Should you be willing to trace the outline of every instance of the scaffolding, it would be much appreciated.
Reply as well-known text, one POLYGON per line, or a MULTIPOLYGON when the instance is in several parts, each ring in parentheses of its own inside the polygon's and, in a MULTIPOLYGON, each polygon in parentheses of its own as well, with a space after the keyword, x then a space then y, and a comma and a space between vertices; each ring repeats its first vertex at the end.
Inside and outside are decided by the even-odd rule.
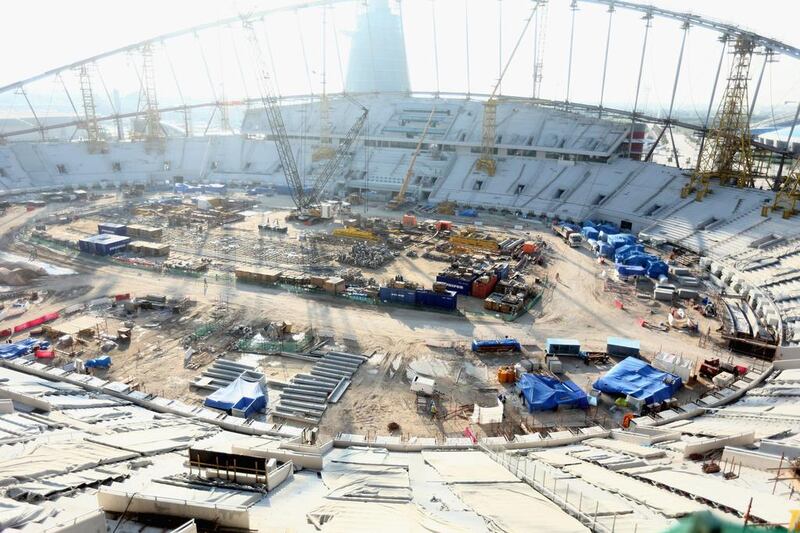
POLYGON ((97 116, 88 64, 82 64, 79 71, 80 88, 82 99, 89 152, 92 153, 102 152, 104 148, 97 116))
POLYGON ((734 184, 738 187, 753 186, 753 155, 749 124, 749 108, 748 85, 750 67, 755 43, 743 36, 739 36, 735 41, 733 48, 733 61, 726 89, 713 123, 707 134, 707 138, 699 155, 697 166, 690 177, 690 182, 681 190, 681 197, 685 198, 695 191, 697 201, 701 201, 710 191, 711 180, 717 179, 722 186, 734 184))

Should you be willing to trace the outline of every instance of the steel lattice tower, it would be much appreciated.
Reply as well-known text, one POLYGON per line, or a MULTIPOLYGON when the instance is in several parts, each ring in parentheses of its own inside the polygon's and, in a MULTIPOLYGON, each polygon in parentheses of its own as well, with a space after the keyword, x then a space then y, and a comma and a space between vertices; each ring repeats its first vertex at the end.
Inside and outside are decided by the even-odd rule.
POLYGON ((162 142, 164 135, 161 127, 159 110, 156 89, 155 71, 153 61, 153 51, 151 43, 147 43, 142 47, 143 65, 142 81, 146 103, 145 126, 144 138, 149 143, 158 148, 163 147, 162 142))
POLYGON ((749 124, 749 103, 748 88, 749 74, 754 45, 751 41, 743 37, 738 37, 733 48, 733 62, 726 89, 719 108, 698 158, 698 163, 690 178, 690 182, 682 189, 681 196, 685 197, 696 191, 696 198, 699 202, 709 193, 711 181, 717 178, 722 186, 736 183, 738 187, 753 186, 753 157, 749 124))
POLYGON ((96 108, 93 95, 90 72, 88 64, 84 64, 80 66, 79 73, 80 88, 81 92, 87 136, 89 152, 94 153, 103 150, 103 145, 96 113, 96 108))

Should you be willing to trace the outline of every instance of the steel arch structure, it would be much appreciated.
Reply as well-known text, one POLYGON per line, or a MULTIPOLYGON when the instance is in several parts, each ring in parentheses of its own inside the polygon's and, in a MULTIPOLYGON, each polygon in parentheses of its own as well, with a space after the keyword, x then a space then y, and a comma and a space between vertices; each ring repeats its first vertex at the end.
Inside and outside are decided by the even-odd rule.
MULTIPOLYGON (((800 48, 732 25, 694 14, 671 11, 656 6, 618 0, 549 0, 568 5, 573 13, 568 62, 570 67, 567 82, 567 93, 563 99, 528 98, 512 95, 503 95, 504 99, 518 100, 545 106, 571 110, 577 112, 602 114, 622 120, 662 126, 662 135, 667 128, 678 127, 702 134, 706 133, 718 82, 720 78, 726 39, 737 37, 747 38, 765 54, 765 62, 761 69, 752 101, 754 107, 768 57, 781 55, 794 60, 800 59, 800 48), (665 116, 655 116, 638 110, 639 85, 632 109, 620 109, 604 105, 602 88, 599 104, 571 101, 569 92, 572 61, 572 44, 574 37, 575 13, 583 3, 606 6, 609 18, 608 36, 605 45, 606 62, 603 69, 603 89, 605 85, 607 61, 612 30, 611 21, 617 9, 642 13, 647 29, 655 17, 682 22, 684 44, 688 28, 695 26, 717 33, 723 42, 722 51, 705 120, 695 123, 673 118, 673 110, 684 50, 682 45, 678 54, 678 64, 673 85, 669 113, 665 116)), ((0 143, 25 135, 40 133, 43 139, 45 131, 74 127, 80 128, 87 120, 81 117, 66 86, 61 82, 67 97, 76 113, 76 119, 46 124, 40 122, 35 108, 24 89, 31 84, 49 78, 57 78, 68 72, 114 57, 139 51, 154 43, 167 44, 174 39, 241 23, 243 17, 230 17, 160 35, 55 68, 34 76, 0 87, 0 95, 15 91, 23 96, 34 119, 35 126, 0 132, 0 143)), ((242 97, 229 99, 216 97, 212 100, 180 105, 166 105, 155 110, 159 113, 181 112, 188 115, 195 109, 248 106, 255 100, 242 97)), ((353 3, 357 0, 315 0, 249 13, 245 18, 264 20, 279 13, 326 8, 336 5, 353 3)), ((137 109, 94 117, 98 123, 117 121, 119 138, 123 137, 119 120, 141 117, 154 110, 137 109)), ((468 91, 463 92, 413 91, 411 95, 426 95, 482 99, 488 95, 468 91)), ((640 84, 647 42, 646 28, 639 68, 640 84)), ((283 100, 315 98, 314 93, 283 96, 283 100)), ((788 156, 789 151, 761 144, 760 148, 788 156)), ((794 121, 800 116, 800 103, 794 121)), ((469 55, 469 42, 465 51, 469 55)))

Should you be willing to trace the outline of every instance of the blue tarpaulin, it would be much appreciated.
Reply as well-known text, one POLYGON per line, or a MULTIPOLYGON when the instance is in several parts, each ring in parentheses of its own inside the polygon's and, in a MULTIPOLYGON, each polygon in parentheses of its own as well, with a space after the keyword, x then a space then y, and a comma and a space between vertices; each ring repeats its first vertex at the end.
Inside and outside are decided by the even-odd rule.
POLYGON ((522 392, 525 403, 530 411, 543 410, 551 410, 563 406, 583 408, 589 407, 586 393, 572 381, 562 382, 554 378, 533 374, 523 374, 516 387, 522 392))
POLYGON ((627 357, 615 366, 593 384, 594 388, 606 394, 619 395, 628 395, 647 404, 657 403, 671 398, 682 386, 682 380, 678 376, 658 370, 641 360, 634 357, 627 357))
POLYGON ((32 352, 37 347, 44 349, 49 348, 49 342, 40 340, 32 337, 10 344, 0 345, 0 359, 8 360, 17 358, 32 352))
POLYGON ((588 226, 584 226, 581 231, 581 233, 585 239, 590 240, 588 239, 597 240, 599 235, 599 231, 593 227, 588 226))
POLYGON ((256 412, 264 410, 267 404, 265 393, 260 383, 248 381, 241 378, 237 378, 227 386, 214 392, 207 397, 204 402, 205 406, 223 410, 227 412, 236 411, 241 412, 239 414, 245 417, 249 417, 256 412))
POLYGON ((87 360, 84 364, 85 367, 90 368, 109 368, 111 364, 111 357, 107 355, 87 360))
POLYGON ((622 233, 617 233, 615 234, 608 234, 606 241, 613 246, 615 250, 627 245, 636 244, 636 238, 634 235, 622 233))
POLYGON ((619 263, 625 258, 631 255, 644 252, 644 246, 637 244, 628 244, 630 245, 625 245, 617 249, 615 255, 615 261, 619 263))
POLYGON ((458 211, 457 215, 463 217, 476 217, 479 215, 478 214, 477 210, 473 209, 464 209, 459 211, 458 211))
POLYGON ((613 256, 614 248, 610 245, 604 242, 599 242, 597 251, 598 255, 606 258, 610 258, 613 256))

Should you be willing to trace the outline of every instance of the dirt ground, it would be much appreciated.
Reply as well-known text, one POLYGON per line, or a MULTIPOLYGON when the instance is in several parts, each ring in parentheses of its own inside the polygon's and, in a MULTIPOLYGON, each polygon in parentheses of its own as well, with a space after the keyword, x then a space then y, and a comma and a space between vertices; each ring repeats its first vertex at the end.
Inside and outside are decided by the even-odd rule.
MULTIPOLYGON (((464 315, 451 315, 384 306, 360 305, 327 296, 290 293, 278 288, 234 284, 223 277, 208 276, 208 287, 201 278, 173 276, 81 258, 46 249, 39 250, 39 259, 75 269, 75 275, 44 278, 34 287, 46 296, 13 321, 17 322, 81 302, 119 293, 156 294, 189 298, 197 303, 185 314, 168 316, 150 311, 135 317, 132 344, 110 351, 114 362, 108 377, 137 384, 145 390, 191 402, 201 402, 204 395, 188 385, 216 356, 239 357, 230 347, 235 338, 226 329, 239 323, 261 328, 270 321, 283 321, 333 334, 334 340, 372 356, 360 370, 340 402, 329 406, 322 421, 321 432, 386 434, 389 422, 400 424, 400 433, 418 436, 462 435, 472 405, 495 406, 498 394, 507 393, 505 425, 477 429, 480 434, 514 434, 533 428, 579 426, 594 422, 610 423, 615 415, 607 410, 528 414, 521 406, 513 390, 497 382, 497 368, 518 362, 523 357, 539 358, 547 337, 576 338, 588 350, 604 350, 608 335, 638 339, 646 356, 663 350, 697 360, 722 353, 713 341, 701 347, 699 338, 677 330, 666 332, 639 326, 640 317, 652 322, 665 321, 670 307, 637 297, 633 287, 614 284, 607 290, 612 267, 599 264, 587 250, 569 247, 539 225, 514 230, 513 222, 489 215, 483 219, 486 228, 512 235, 542 237, 549 247, 546 267, 529 274, 554 279, 557 272, 560 280, 546 290, 540 304, 512 323, 484 310, 477 299, 461 298, 464 315), (428 412, 418 412, 415 394, 409 390, 409 376, 415 373, 433 377, 440 395, 440 414, 434 421, 428 412), (506 335, 520 339, 527 353, 482 357, 467 349, 472 338, 498 338, 506 335), (193 359, 196 367, 184 368, 184 337, 213 319, 222 325, 203 344, 193 359), (614 305, 615 298, 623 303, 621 309, 614 305)), ((365 271, 365 275, 381 279, 399 274, 428 286, 444 264, 401 256, 379 271, 365 271)), ((287 381, 296 373, 308 371, 309 364, 279 356, 245 357, 257 361, 270 380, 287 381)), ((566 363, 566 376, 586 389, 608 368, 566 363)), ((6 237, 35 215, 11 211, 0 219, 0 229, 6 237)), ((251 232, 262 216, 254 215, 224 232, 251 232)), ((703 332, 711 331, 713 340, 718 323, 690 310, 703 332)), ((74 229, 89 232, 97 220, 85 218, 74 229)), ((85 357, 97 355, 99 347, 89 345, 85 357)), ((302 228, 293 227, 286 239, 293 240, 302 228)), ((686 396, 699 395, 701 389, 687 389, 686 396)), ((17 245, 15 251, 25 250, 27 245, 17 245)), ((2 321, 0 327, 7 327, 12 321, 2 321)), ((276 205, 275 214, 286 206, 276 205)))

